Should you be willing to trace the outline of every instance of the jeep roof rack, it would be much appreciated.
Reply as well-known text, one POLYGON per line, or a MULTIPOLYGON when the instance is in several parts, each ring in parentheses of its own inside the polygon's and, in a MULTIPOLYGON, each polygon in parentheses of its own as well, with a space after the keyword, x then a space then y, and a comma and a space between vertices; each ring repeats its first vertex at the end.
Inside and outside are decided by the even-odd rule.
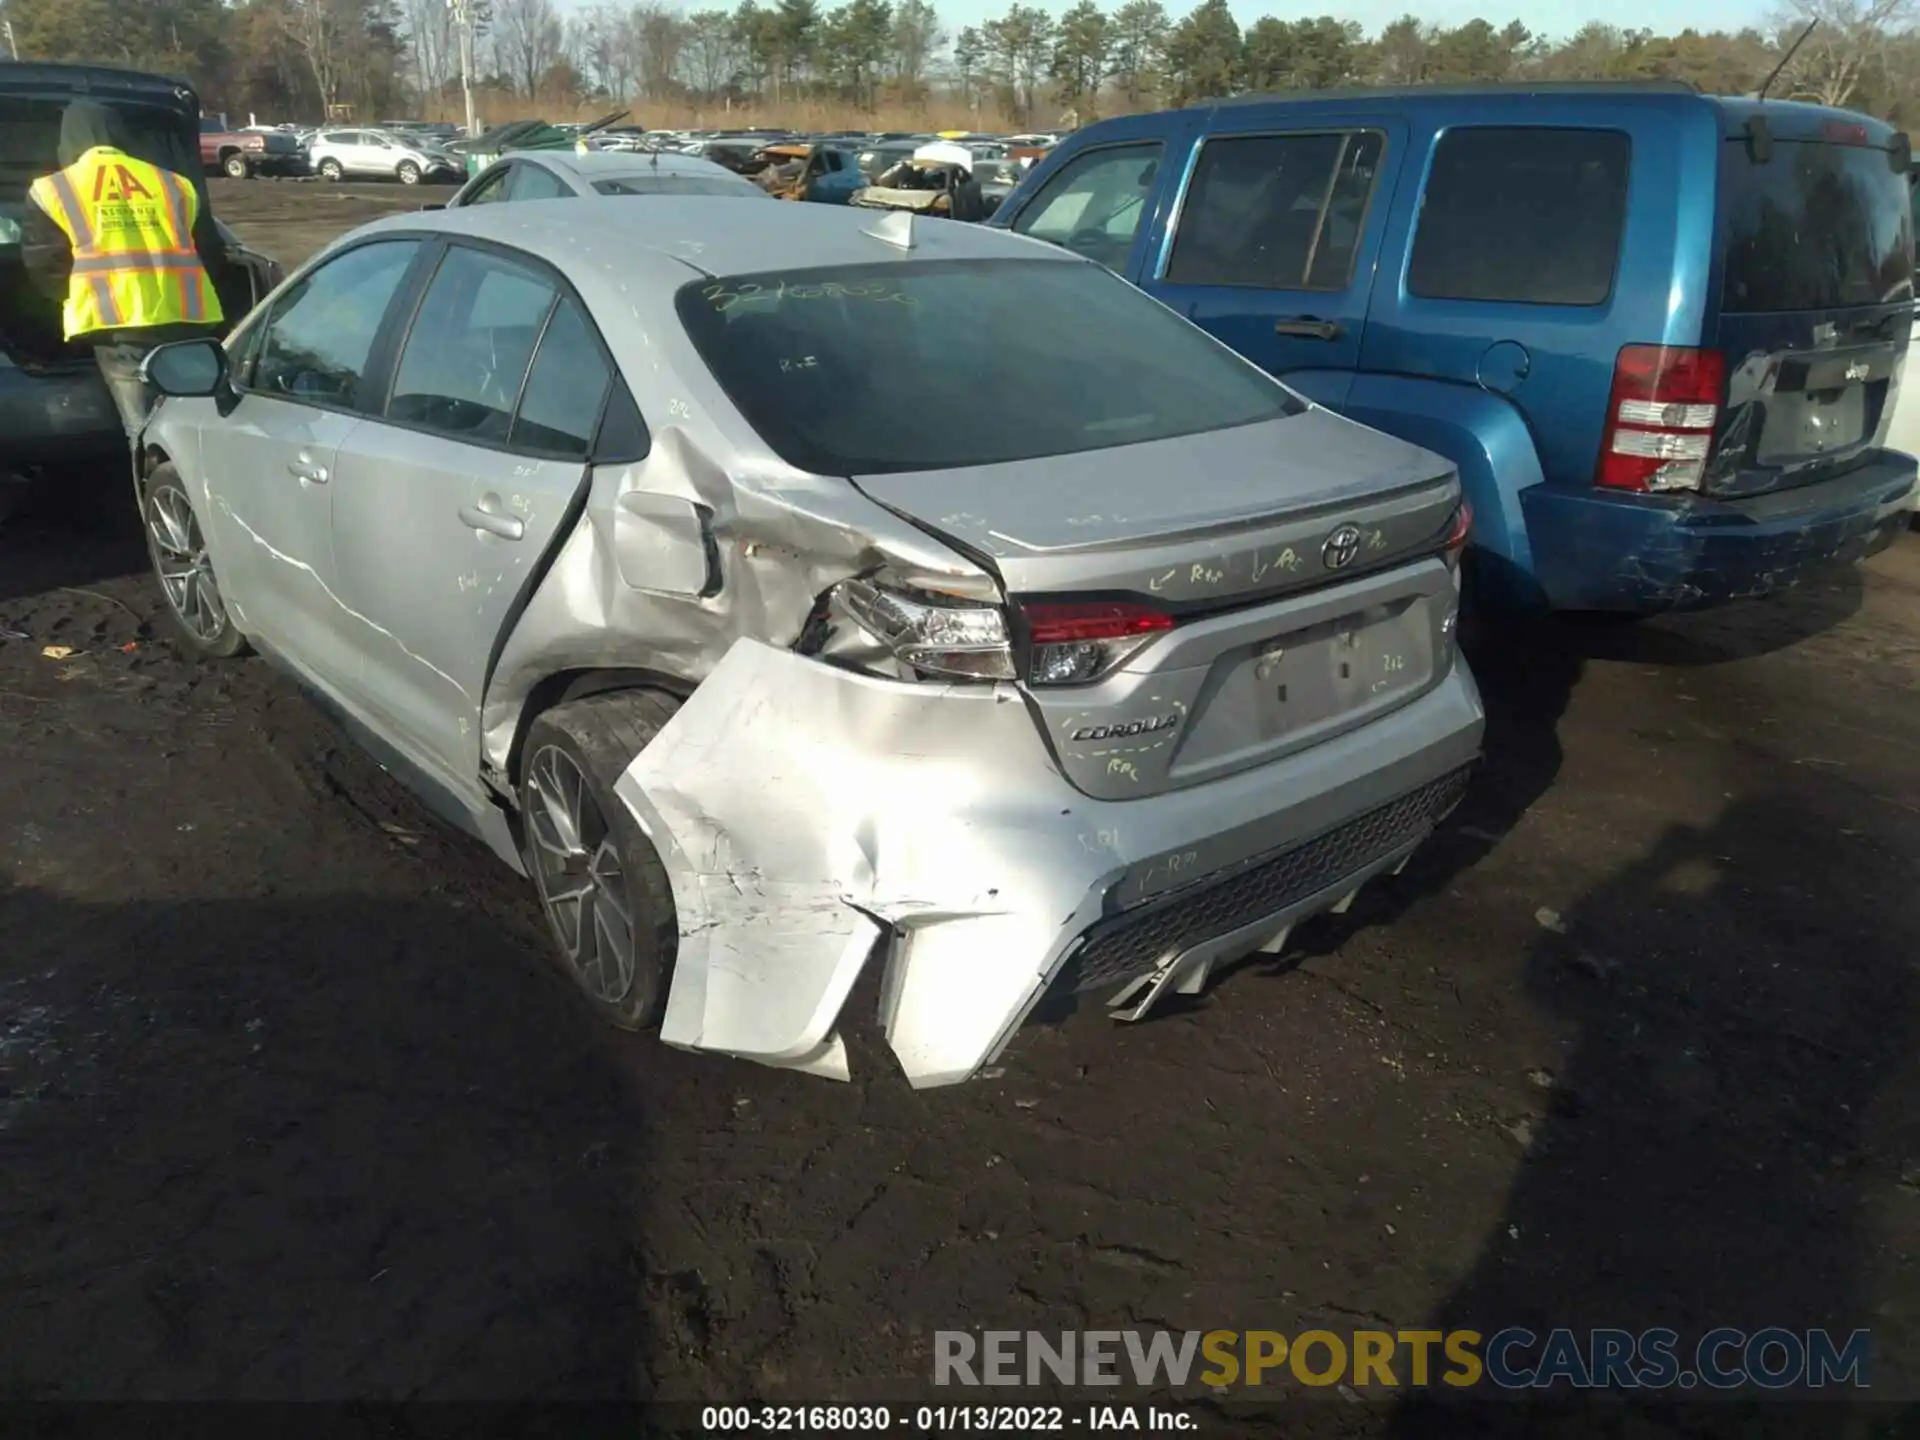
POLYGON ((1265 92, 1206 102, 1220 107, 1282 101, 1329 100, 1387 100, 1410 97, 1445 96, 1459 97, 1485 95, 1536 93, 1559 95, 1612 95, 1632 93, 1694 95, 1703 93, 1693 83, 1683 80, 1626 80, 1618 81, 1529 81, 1416 83, 1411 85, 1339 87, 1327 89, 1265 92))

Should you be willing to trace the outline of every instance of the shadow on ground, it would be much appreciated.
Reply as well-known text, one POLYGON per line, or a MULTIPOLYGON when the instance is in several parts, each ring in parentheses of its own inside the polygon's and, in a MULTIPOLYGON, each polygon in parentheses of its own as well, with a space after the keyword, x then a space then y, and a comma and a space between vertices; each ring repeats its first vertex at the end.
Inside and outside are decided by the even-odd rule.
POLYGON ((83 904, 31 889, 0 890, 0 1291, 9 1296, 0 1399, 632 1398, 645 1363, 634 1266, 638 1115, 589 1021, 490 919, 453 902, 392 903, 355 898, 83 904), (7 956, 60 956, 29 971, 7 956))
MULTIPOLYGON (((1470 1272, 1432 1319, 1433 1326, 1481 1331, 1672 1327, 1683 1371, 1693 1369, 1691 1344, 1713 1327, 1827 1329, 1841 1339, 1875 1323, 1873 1281, 1882 1253, 1870 1211, 1901 1179, 1902 1157, 1868 1141, 1902 1105, 1912 1078, 1916 906, 1908 894, 1889 896, 1887 882, 1902 866, 1821 866, 1798 884, 1780 882, 1779 856, 1817 852, 1825 838, 1873 824, 1874 808, 1845 784, 1813 782, 1733 801, 1711 829, 1678 828, 1568 913, 1565 935, 1543 932, 1524 971, 1527 996, 1571 1038, 1563 1072, 1534 1075, 1548 1102, 1532 1129, 1525 1163, 1470 1272), (1606 958, 1598 968, 1573 964, 1575 951, 1606 958)), ((1739 1402, 1698 1403, 1699 1387, 1662 1396, 1690 1403, 1628 1417, 1583 1411, 1582 1420, 1611 1434, 1816 1435, 1888 1433, 1901 1417, 1739 1402)), ((1458 1407, 1426 1403, 1405 1408, 1396 1433, 1408 1437, 1541 1434, 1540 1418, 1509 1405, 1458 1407)), ((1898 1388, 1902 1357, 1880 1354, 1874 1383, 1898 1388)), ((1905 855, 1912 838, 1886 821, 1885 854, 1905 855)), ((1541 1354, 1523 1347, 1514 1358, 1530 1366, 1541 1354)))
POLYGON ((1861 609, 1865 587, 1857 566, 1822 574, 1799 589, 1714 611, 1634 620, 1602 615, 1571 615, 1487 625, 1472 641, 1466 655, 1482 693, 1487 715, 1484 758, 1469 793, 1435 838, 1420 850, 1400 877, 1368 887, 1348 915, 1325 918, 1301 932, 1284 959, 1265 968, 1285 970, 1339 949, 1355 929, 1390 923, 1421 897, 1445 889, 1455 876, 1482 863, 1557 781, 1564 757, 1560 728, 1576 689, 1595 662, 1666 668, 1709 667, 1771 654, 1841 625, 1861 609))

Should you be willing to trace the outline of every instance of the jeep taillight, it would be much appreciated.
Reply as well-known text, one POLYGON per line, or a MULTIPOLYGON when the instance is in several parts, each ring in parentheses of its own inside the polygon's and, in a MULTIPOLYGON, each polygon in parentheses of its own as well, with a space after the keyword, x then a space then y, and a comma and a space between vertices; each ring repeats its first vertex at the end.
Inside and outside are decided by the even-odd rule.
POLYGON ((1595 483, 1618 490, 1657 492, 1698 489, 1703 479, 1725 393, 1726 375, 1724 356, 1717 350, 1631 344, 1620 351, 1616 361, 1595 483))
POLYGON ((1020 606, 1031 649, 1029 680, 1035 685, 1085 684, 1109 672, 1159 634, 1174 628, 1173 615, 1148 605, 1129 601, 1032 602, 1020 606))

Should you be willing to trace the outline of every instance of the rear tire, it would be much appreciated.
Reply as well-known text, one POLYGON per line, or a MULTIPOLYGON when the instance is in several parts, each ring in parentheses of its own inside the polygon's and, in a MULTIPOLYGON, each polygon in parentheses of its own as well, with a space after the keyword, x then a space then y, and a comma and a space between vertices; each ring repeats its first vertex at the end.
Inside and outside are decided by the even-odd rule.
POLYGON ((223 171, 228 177, 237 180, 249 179, 251 169, 244 155, 236 152, 226 157, 222 164, 223 171))
POLYGON ((397 170, 397 176, 401 184, 411 186, 418 185, 422 178, 422 172, 419 166, 411 161, 402 161, 397 170))
POLYGON ((317 167, 318 171, 322 178, 331 183, 338 183, 343 178, 343 171, 339 162, 335 159, 329 157, 320 161, 317 167))
POLYGON ((547 918, 560 962, 596 1012, 612 1025, 631 1032, 655 1027, 663 1011, 677 949, 678 930, 670 883, 655 848, 613 791, 618 778, 675 713, 679 702, 658 691, 632 690, 594 696, 555 707, 537 716, 526 735, 518 783, 524 856, 547 918))

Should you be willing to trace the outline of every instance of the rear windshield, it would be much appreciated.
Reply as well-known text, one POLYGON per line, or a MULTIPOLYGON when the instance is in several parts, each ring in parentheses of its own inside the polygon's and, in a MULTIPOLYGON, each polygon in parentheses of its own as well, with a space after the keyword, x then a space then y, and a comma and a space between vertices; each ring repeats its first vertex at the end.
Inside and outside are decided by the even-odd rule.
MULTIPOLYGON (((32 180, 60 168, 58 145, 66 98, 0 97, 0 201, 22 201, 32 180)), ((130 154, 192 179, 201 175, 197 141, 176 114, 160 107, 105 102, 116 112, 130 154)))
POLYGON ((1724 147, 1721 185, 1726 258, 1722 308, 1729 313, 1766 313, 1859 307, 1906 301, 1912 297, 1912 223, 1906 178, 1891 167, 1884 149, 1805 141, 1776 141, 1769 162, 1754 163, 1744 140, 1729 140, 1724 147))
POLYGON ((1097 265, 1047 260, 894 263, 767 273, 691 283, 676 298, 681 319, 700 354, 750 424, 789 463, 815 473, 857 475, 975 466, 1069 454, 1206 432, 1298 413, 1303 404, 1288 391, 1147 296, 1097 265))

